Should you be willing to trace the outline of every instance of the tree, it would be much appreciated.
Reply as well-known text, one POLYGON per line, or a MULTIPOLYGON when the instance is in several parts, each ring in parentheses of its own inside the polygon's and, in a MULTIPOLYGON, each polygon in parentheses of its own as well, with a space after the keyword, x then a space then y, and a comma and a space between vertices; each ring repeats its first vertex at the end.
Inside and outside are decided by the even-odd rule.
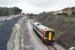
POLYGON ((0 7, 0 16, 4 16, 11 15, 19 14, 23 11, 17 7, 10 8, 4 7, 0 7))

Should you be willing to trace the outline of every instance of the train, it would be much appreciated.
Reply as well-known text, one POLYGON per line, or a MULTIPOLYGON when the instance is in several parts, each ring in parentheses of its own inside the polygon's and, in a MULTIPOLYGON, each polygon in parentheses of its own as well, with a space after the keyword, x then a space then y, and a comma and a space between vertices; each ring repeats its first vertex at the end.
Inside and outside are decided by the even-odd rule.
POLYGON ((53 43, 55 40, 55 30, 49 28, 37 22, 32 22, 31 24, 34 31, 36 31, 39 36, 40 36, 44 43, 45 42, 46 44, 53 43))

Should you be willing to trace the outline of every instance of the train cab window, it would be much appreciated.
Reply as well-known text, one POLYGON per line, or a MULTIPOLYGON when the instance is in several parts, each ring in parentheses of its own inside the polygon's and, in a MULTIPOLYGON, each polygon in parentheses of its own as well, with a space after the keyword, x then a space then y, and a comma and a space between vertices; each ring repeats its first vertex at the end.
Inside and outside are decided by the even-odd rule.
POLYGON ((53 38, 54 34, 54 32, 52 31, 46 31, 46 33, 45 37, 51 40, 53 38))

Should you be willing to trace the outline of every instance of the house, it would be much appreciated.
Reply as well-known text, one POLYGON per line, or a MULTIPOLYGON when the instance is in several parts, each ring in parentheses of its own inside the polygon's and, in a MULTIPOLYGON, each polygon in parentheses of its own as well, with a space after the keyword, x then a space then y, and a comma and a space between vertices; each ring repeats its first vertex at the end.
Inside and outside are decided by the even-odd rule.
POLYGON ((63 9, 62 12, 63 13, 68 15, 72 15, 72 9, 68 7, 68 8, 63 9))

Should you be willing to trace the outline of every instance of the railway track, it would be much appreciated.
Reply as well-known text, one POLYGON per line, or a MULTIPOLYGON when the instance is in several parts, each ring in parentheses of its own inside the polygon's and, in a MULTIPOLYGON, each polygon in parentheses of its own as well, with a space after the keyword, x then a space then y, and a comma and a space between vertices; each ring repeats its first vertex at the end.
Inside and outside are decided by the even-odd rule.
MULTIPOLYGON (((50 45, 46 45, 48 49, 49 50, 67 50, 65 48, 60 45, 59 45, 55 42, 50 45)), ((37 27, 35 23, 35 25, 36 27, 34 28, 39 27, 40 28, 38 25, 37 27)), ((42 27, 41 30, 43 28, 45 28, 40 25, 42 27)), ((37 30, 38 30, 38 29, 34 29, 37 30)), ((36 33, 36 32, 35 31, 35 33, 36 33)), ((39 33, 39 32, 38 31, 38 33, 39 33)), ((39 29, 39 30, 40 30, 40 29, 39 29)))
POLYGON ((49 50, 56 50, 56 48, 52 46, 47 46, 49 50))
POLYGON ((50 46, 47 46, 49 50, 66 50, 66 49, 59 45, 55 42, 53 42, 55 43, 50 46))

